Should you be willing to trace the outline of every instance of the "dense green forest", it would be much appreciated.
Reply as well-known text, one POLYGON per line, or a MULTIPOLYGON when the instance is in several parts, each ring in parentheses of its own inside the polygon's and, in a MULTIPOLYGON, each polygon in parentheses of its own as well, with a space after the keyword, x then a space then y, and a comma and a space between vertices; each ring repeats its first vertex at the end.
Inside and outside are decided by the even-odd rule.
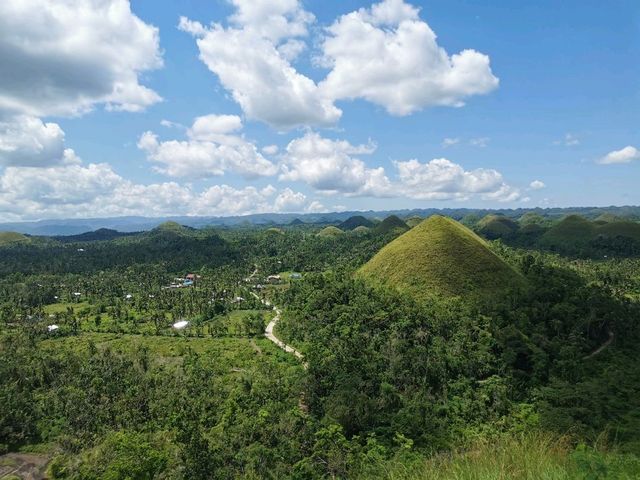
POLYGON ((357 217, 332 226, 299 223, 267 228, 250 227, 193 229, 169 222, 151 231, 125 235, 109 231, 64 238, 6 235, 0 254, 0 475, 25 455, 44 458, 49 479, 405 478, 509 479, 640 478, 640 269, 638 223, 609 217, 592 220, 574 216, 559 219, 527 214, 516 220, 498 216, 463 219, 462 224, 440 217, 377 220, 357 217), (277 320, 275 335, 304 354, 302 362, 263 336, 267 323, 277 320))

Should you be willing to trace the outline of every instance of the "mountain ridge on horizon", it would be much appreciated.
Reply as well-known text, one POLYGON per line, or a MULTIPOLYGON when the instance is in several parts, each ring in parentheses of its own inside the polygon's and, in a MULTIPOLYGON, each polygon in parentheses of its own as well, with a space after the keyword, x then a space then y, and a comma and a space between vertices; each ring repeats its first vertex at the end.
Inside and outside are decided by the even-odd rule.
POLYGON ((548 207, 491 209, 483 208, 425 208, 382 210, 354 210, 334 212, 310 213, 265 213, 225 216, 190 216, 182 215, 155 217, 137 216, 45 219, 29 221, 0 222, 0 231, 11 231, 29 235, 53 236, 76 235, 104 228, 125 232, 134 232, 150 230, 167 221, 174 221, 182 225, 198 228, 210 226, 231 227, 246 225, 286 225, 298 218, 305 223, 337 223, 342 222, 355 215, 382 219, 390 215, 397 215, 402 217, 417 216, 425 217, 435 214, 441 214, 459 220, 468 215, 502 214, 511 218, 518 218, 528 212, 534 212, 556 218, 572 214, 579 214, 589 218, 608 213, 632 219, 640 219, 640 206, 627 205, 623 206, 593 207, 548 207))

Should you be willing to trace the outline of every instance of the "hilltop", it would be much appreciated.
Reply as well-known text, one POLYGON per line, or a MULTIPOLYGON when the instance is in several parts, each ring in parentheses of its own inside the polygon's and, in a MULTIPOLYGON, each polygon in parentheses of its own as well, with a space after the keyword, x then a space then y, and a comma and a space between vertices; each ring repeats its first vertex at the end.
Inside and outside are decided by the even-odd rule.
POLYGON ((541 238, 541 244, 550 247, 564 247, 568 245, 581 244, 587 244, 595 235, 596 225, 580 215, 568 215, 559 222, 551 227, 541 238))
POLYGON ((596 235, 608 238, 625 237, 632 239, 635 241, 640 241, 640 223, 629 221, 622 220, 618 221, 613 221, 597 226, 595 230, 596 235))
POLYGON ((359 274, 366 278, 375 279, 413 294, 419 298, 426 298, 433 294, 444 296, 493 296, 507 290, 513 285, 521 285, 525 282, 520 275, 489 249, 487 243, 468 228, 449 218, 434 215, 399 237, 383 248, 366 264, 360 269, 359 274))
POLYGON ((320 237, 330 238, 334 238, 343 234, 345 233, 342 230, 337 227, 333 226, 328 226, 317 233, 317 236, 320 237))
POLYGON ((342 230, 353 230, 358 227, 362 226, 370 228, 374 226, 373 222, 365 217, 360 215, 352 216, 337 226, 342 230))
POLYGON ((484 236, 489 239, 495 239, 510 235, 518 230, 519 226, 516 222, 506 216, 500 215, 490 214, 480 220, 477 225, 478 231, 484 236))
POLYGON ((95 231, 87 232, 78 235, 60 236, 52 237, 61 242, 82 242, 105 241, 127 236, 133 236, 139 234, 135 232, 120 232, 115 230, 104 228, 102 228, 95 231))
POLYGON ((408 230, 409 226, 396 215, 392 215, 387 217, 379 224, 375 228, 375 232, 383 234, 389 233, 395 230, 404 231, 408 230))
POLYGON ((28 242, 31 240, 27 236, 20 233, 7 231, 5 232, 0 232, 0 246, 18 243, 28 242))

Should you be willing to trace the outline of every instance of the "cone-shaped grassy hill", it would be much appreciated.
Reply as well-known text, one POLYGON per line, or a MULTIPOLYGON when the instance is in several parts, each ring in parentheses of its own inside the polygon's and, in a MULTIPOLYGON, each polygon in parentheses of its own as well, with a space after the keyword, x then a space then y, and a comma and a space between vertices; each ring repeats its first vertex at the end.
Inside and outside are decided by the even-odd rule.
POLYGON ((596 227, 596 235, 609 238, 618 237, 627 237, 640 242, 640 223, 628 221, 612 221, 596 227))
POLYGON ((3 231, 5 232, 0 232, 0 246, 18 243, 29 242, 29 237, 17 232, 3 231))
POLYGON ((372 221, 360 215, 350 217, 346 220, 338 225, 338 228, 345 231, 348 230, 353 230, 358 227, 362 226, 370 228, 374 225, 372 221))
POLYGON ((609 212, 605 212, 598 216, 594 221, 598 223, 608 223, 620 221, 623 221, 624 219, 609 212))
POLYGON ((553 246, 565 246, 585 243, 592 239, 595 233, 596 225, 580 215, 569 215, 554 225, 542 236, 541 241, 544 245, 553 246))
POLYGON ((361 225, 352 230, 353 233, 358 234, 363 234, 367 233, 371 231, 371 228, 361 225))
POLYGON ((187 227, 183 226, 176 222, 172 221, 167 221, 160 224, 152 230, 158 232, 169 232, 182 233, 188 231, 187 227))
POLYGON ((534 225, 543 225, 546 223, 546 219, 541 215, 537 213, 533 212, 527 212, 518 219, 521 226, 534 225))
POLYGON ((507 217, 500 215, 491 214, 482 218, 478 223, 478 231, 484 236, 490 239, 495 239, 510 235, 518 230, 519 226, 516 222, 507 217))
POLYGON ((358 274, 363 277, 389 285, 422 299, 435 295, 440 296, 461 296, 471 298, 486 297, 495 297, 515 286, 524 285, 524 278, 489 249, 485 241, 466 227, 449 218, 434 215, 399 237, 387 245, 359 270, 358 274))
POLYGON ((317 236, 321 237, 330 238, 334 238, 343 234, 345 233, 340 229, 334 226, 328 226, 317 233, 317 236))
POLYGON ((375 227, 376 232, 383 234, 389 233, 395 230, 404 231, 408 230, 409 228, 405 222, 395 215, 391 215, 383 220, 382 222, 375 227))

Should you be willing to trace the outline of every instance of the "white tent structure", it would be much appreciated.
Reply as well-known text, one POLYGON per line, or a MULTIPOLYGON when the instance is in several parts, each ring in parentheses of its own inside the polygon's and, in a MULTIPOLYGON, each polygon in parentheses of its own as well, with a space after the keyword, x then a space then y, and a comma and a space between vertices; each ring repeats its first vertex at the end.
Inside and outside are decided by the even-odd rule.
POLYGON ((59 326, 54 324, 46 326, 49 333, 57 331, 59 328, 59 326))
POLYGON ((185 328, 191 323, 185 320, 181 320, 183 321, 179 321, 173 324, 172 327, 177 330, 181 330, 185 328))

